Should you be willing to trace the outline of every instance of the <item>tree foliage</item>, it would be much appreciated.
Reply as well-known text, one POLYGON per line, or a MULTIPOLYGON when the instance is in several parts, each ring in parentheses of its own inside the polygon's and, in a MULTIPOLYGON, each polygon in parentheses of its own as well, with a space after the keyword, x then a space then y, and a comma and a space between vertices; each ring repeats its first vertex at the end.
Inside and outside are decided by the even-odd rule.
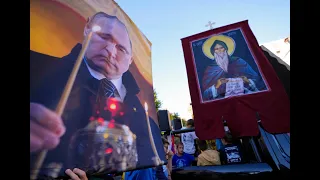
POLYGON ((162 106, 162 102, 158 99, 158 95, 155 89, 153 90, 154 94, 154 100, 157 113, 158 111, 161 107, 162 106))

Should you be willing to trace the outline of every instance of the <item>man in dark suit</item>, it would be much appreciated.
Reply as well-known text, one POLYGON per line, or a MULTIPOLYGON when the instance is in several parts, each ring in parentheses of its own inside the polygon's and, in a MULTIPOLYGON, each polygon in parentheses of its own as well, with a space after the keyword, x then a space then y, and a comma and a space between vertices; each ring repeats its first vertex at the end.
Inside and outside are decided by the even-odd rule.
MULTIPOLYGON (((132 45, 125 25, 114 16, 100 12, 89 18, 84 30, 84 36, 88 35, 93 25, 99 25, 102 29, 98 32, 93 33, 91 41, 86 52, 85 57, 81 65, 62 117, 57 116, 53 111, 57 105, 74 64, 82 47, 82 44, 77 44, 68 55, 61 59, 30 51, 30 140, 31 163, 35 162, 34 158, 37 152, 44 150, 49 150, 40 174, 51 175, 56 169, 56 174, 62 175, 67 168, 72 168, 76 167, 88 170, 84 165, 91 166, 98 165, 101 163, 93 162, 90 158, 92 154, 86 154, 91 145, 94 146, 93 139, 88 140, 89 136, 80 137, 79 130, 86 128, 90 122, 94 117, 99 117, 110 124, 112 123, 126 125, 133 134, 136 141, 137 158, 136 167, 140 168, 152 165, 155 156, 150 143, 147 127, 147 121, 145 110, 141 104, 137 96, 140 90, 132 74, 128 71, 129 67, 132 62, 132 45)), ((164 159, 164 154, 161 141, 159 127, 150 117, 149 120, 151 128, 160 159, 164 159)), ((106 153, 110 153, 124 151, 124 149, 106 149, 106 153)), ((94 168, 93 172, 100 168, 109 170, 114 170, 110 164, 103 165, 107 166, 111 166, 111 169, 104 167, 94 168)), ((129 154, 134 162, 134 149, 129 150, 129 154)), ((122 162, 125 161, 122 156, 122 162)))

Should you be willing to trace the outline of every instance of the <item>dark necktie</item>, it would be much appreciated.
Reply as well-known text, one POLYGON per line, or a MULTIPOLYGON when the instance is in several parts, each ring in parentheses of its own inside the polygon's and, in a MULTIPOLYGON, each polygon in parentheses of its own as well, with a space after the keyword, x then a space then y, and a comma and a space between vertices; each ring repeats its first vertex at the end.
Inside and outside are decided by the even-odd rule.
POLYGON ((101 80, 100 81, 101 92, 102 92, 104 97, 108 98, 112 98, 112 97, 114 98, 115 96, 116 90, 117 92, 116 88, 113 83, 109 80, 105 78, 101 80))

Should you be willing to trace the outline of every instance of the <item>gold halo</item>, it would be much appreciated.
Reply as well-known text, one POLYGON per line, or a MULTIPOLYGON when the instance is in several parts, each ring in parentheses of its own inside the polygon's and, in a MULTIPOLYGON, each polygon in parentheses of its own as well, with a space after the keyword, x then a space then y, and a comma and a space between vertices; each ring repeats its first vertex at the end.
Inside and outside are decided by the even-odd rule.
POLYGON ((202 47, 202 50, 205 55, 209 58, 213 60, 214 59, 214 55, 211 53, 210 49, 213 44, 215 40, 219 40, 224 42, 227 46, 228 47, 228 51, 227 53, 231 56, 233 53, 235 49, 235 44, 234 40, 230 37, 223 35, 217 35, 209 38, 205 41, 202 47))

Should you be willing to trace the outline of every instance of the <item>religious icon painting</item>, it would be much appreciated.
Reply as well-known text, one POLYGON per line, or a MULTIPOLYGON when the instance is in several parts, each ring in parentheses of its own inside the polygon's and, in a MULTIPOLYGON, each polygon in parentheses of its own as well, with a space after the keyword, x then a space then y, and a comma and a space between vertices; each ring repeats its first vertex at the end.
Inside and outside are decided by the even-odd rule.
POLYGON ((195 124, 195 132, 200 139, 213 139, 222 138, 225 133, 223 121, 226 121, 230 130, 234 136, 255 136, 260 132, 257 123, 257 114, 262 125, 269 133, 283 133, 289 132, 290 127, 289 104, 289 100, 284 88, 269 60, 265 57, 259 44, 249 26, 248 20, 239 22, 195 34, 181 39, 184 55, 195 124))
POLYGON ((194 40, 190 42, 192 49, 193 62, 195 66, 196 77, 200 95, 201 102, 204 103, 231 97, 236 96, 240 96, 263 92, 269 90, 267 83, 261 71, 257 61, 253 55, 241 28, 236 28, 225 31, 218 34, 211 35, 194 40))

